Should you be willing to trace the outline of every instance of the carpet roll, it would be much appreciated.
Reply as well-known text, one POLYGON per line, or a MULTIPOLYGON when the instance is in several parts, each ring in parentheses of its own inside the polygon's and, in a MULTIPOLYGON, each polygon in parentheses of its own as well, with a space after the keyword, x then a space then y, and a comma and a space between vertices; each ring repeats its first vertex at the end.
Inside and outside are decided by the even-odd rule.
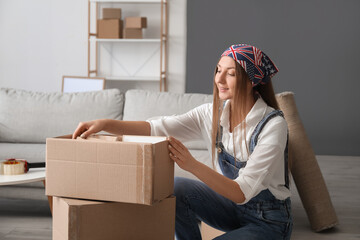
POLYGON ((331 228, 338 224, 338 219, 331 201, 329 193, 313 150, 311 146, 300 118, 295 102, 294 93, 290 92, 285 92, 275 95, 280 108, 283 112, 289 128, 289 159, 291 163, 291 172, 300 197, 303 205, 305 209, 312 229, 317 232, 331 228))

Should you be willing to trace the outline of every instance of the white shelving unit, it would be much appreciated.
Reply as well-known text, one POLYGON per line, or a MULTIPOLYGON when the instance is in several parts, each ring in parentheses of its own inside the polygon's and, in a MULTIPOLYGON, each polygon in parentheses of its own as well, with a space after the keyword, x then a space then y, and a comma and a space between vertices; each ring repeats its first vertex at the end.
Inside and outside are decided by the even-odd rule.
POLYGON ((90 0, 90 2, 94 2, 111 3, 115 3, 113 2, 120 3, 160 3, 163 1, 159 0, 90 0))
POLYGON ((105 39, 97 38, 95 39, 90 39, 90 41, 101 42, 114 42, 131 43, 137 43, 135 42, 142 43, 151 42, 155 43, 159 43, 162 41, 159 39, 105 39))
MULTIPOLYGON (((167 69, 167 41, 168 37, 167 28, 167 0, 88 0, 88 76, 104 77, 106 80, 117 81, 146 81, 159 82, 160 91, 167 91, 166 81, 167 69), (152 34, 151 38, 137 39, 103 39, 97 38, 97 32, 91 32, 91 24, 95 24, 95 28, 96 30, 97 19, 99 19, 100 4, 115 4, 119 5, 126 4, 155 4, 159 5, 160 11, 160 19, 159 23, 160 27, 160 33, 158 38, 152 34), (99 70, 99 65, 101 60, 99 55, 99 47, 104 45, 109 44, 106 50, 109 58, 114 58, 113 54, 113 49, 120 44, 126 44, 134 48, 148 46, 145 48, 153 48, 150 54, 140 61, 136 63, 130 61, 131 67, 136 69, 129 70, 117 60, 118 68, 121 69, 123 74, 117 75, 105 74, 104 76, 99 70), (152 74, 151 76, 137 75, 145 65, 151 61, 154 62, 155 55, 158 56, 159 66, 159 71, 157 75, 152 74), (95 8, 95 23, 91 21, 93 8, 95 8), (95 44, 95 50, 92 52, 91 44, 95 44), (91 63, 95 61, 95 65, 91 63)), ((118 53, 124 57, 131 56, 132 54, 128 48, 118 53)), ((148 18, 148 22, 152 20, 148 18)))

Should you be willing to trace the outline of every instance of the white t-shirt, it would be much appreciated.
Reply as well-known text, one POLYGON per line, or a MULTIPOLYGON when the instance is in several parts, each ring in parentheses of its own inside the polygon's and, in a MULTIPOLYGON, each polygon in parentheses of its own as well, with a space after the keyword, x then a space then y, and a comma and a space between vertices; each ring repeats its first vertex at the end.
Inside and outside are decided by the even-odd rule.
MULTIPOLYGON (((285 182, 284 169, 284 154, 287 138, 287 124, 283 117, 277 116, 271 119, 264 127, 259 135, 257 144, 252 153, 248 156, 251 136, 257 124, 269 113, 275 109, 268 106, 260 96, 246 117, 246 142, 241 140, 240 124, 235 127, 232 134, 229 130, 229 112, 230 106, 229 101, 226 102, 223 112, 220 118, 220 124, 223 128, 223 133, 222 142, 226 151, 230 154, 234 155, 234 142, 236 145, 235 153, 238 160, 247 162, 246 166, 239 170, 239 176, 234 181, 238 183, 245 196, 245 200, 242 204, 246 203, 263 190, 268 188, 273 195, 278 199, 283 200, 287 198, 291 195, 290 191, 284 186, 285 182)), ((164 136, 172 136, 183 142, 198 140, 204 140, 208 149, 210 158, 211 153, 212 103, 204 104, 184 114, 175 116, 164 117, 160 119, 153 120, 149 120, 151 127, 151 135, 164 136)), ((222 173, 216 160, 216 170, 222 174, 222 173)))

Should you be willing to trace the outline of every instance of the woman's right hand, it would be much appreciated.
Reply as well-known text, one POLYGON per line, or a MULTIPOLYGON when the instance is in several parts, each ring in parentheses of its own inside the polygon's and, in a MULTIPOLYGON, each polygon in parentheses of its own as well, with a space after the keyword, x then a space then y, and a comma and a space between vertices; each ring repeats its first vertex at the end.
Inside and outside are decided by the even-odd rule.
POLYGON ((75 139, 79 136, 82 138, 86 138, 90 135, 94 133, 96 133, 103 130, 105 126, 106 122, 106 119, 98 119, 100 120, 95 120, 87 122, 80 122, 77 127, 72 136, 73 139, 75 139))

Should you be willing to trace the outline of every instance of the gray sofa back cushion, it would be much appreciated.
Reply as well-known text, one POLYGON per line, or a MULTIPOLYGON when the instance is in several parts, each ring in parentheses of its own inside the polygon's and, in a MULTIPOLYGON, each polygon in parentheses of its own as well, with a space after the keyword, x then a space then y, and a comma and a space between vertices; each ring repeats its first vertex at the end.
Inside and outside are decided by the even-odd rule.
POLYGON ((123 120, 132 121, 132 120, 143 121, 153 117, 166 116, 176 115, 185 113, 190 110, 205 103, 212 102, 212 95, 202 94, 184 94, 165 92, 157 92, 145 90, 128 90, 125 95, 124 117, 123 120))
POLYGON ((0 91, 0 142, 44 143, 47 137, 53 137, 72 133, 76 128, 79 122, 103 118, 122 119, 122 113, 124 102, 124 95, 117 89, 90 92, 70 93, 47 93, 1 88, 0 91))
MULTIPOLYGON (((128 90, 125 95, 124 120, 140 120, 155 119, 163 116, 167 116, 183 114, 192 109, 205 103, 212 102, 213 96, 204 94, 182 94, 166 92, 155 92, 143 90, 128 90)), ((190 142, 185 142, 184 145, 190 149, 206 149, 206 144, 202 141, 192 141, 190 142)))

